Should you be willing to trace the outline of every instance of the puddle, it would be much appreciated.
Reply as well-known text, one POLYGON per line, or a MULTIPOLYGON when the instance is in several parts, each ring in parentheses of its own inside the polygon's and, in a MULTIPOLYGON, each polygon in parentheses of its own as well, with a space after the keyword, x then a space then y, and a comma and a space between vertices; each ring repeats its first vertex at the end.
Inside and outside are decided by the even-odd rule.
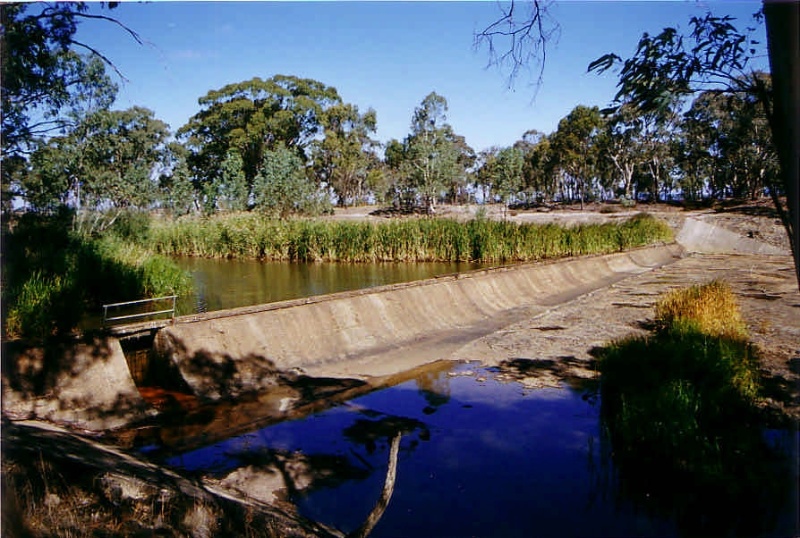
POLYGON ((764 434, 765 458, 775 458, 775 465, 755 467, 773 469, 775 475, 756 478, 781 487, 722 495, 731 518, 719 523, 715 498, 702 499, 686 510, 674 511, 670 495, 681 497, 693 487, 688 482, 682 491, 654 494, 627 485, 625 473, 616 468, 609 439, 604 433, 599 397, 591 387, 529 388, 497 370, 462 364, 426 371, 407 381, 318 409, 300 417, 207 443, 188 443, 190 450, 148 448, 149 456, 183 473, 205 479, 221 487, 297 510, 302 515, 349 533, 363 525, 381 495, 389 465, 391 440, 400 437, 395 481, 390 502, 369 536, 689 536, 700 531, 708 535, 793 535, 796 530, 797 470, 790 464, 798 433, 774 430, 764 434))

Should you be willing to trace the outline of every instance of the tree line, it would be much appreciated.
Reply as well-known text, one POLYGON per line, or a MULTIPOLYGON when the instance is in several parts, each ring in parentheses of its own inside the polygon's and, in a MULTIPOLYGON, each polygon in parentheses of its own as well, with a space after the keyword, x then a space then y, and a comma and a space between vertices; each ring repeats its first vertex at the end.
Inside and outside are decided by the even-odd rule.
MULTIPOLYGON (((64 205, 87 210, 160 209, 174 215, 250 210, 283 217, 293 214, 318 214, 339 206, 376 203, 434 213, 437 202, 503 202, 506 206, 619 199, 623 201, 755 197, 780 191, 777 159, 765 113, 752 94, 703 91, 690 100, 676 96, 652 111, 624 102, 609 110, 577 105, 551 134, 530 130, 512 145, 475 152, 447 121, 447 98, 431 91, 412 112, 409 133, 403 140, 376 141, 377 113, 344 101, 335 88, 320 81, 283 74, 229 84, 198 98, 199 111, 174 132, 148 108, 113 109, 117 88, 106 70, 110 63, 95 52, 76 54, 73 38, 79 17, 87 15, 84 4, 57 4, 31 15, 26 4, 3 5, 3 202, 7 211, 14 197, 34 212, 52 212, 64 205), (17 59, 38 57, 33 67, 17 59)), ((769 74, 754 74, 768 88, 769 74)))

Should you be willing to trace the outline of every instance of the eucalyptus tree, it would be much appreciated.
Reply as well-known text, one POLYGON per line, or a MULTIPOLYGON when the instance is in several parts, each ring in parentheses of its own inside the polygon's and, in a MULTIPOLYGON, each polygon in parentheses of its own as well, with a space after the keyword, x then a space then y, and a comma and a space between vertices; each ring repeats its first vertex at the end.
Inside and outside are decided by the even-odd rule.
POLYGON ((565 117, 560 120, 556 131, 551 138, 552 149, 557 167, 561 169, 566 184, 564 189, 572 201, 575 190, 577 191, 582 209, 588 191, 591 187, 595 176, 596 152, 596 141, 598 134, 603 126, 603 120, 598 107, 587 107, 583 105, 578 105, 565 117))
MULTIPOLYGON (((324 115, 328 108, 343 103, 336 89, 315 80, 283 75, 276 75, 266 80, 256 77, 250 80, 227 85, 218 90, 212 90, 199 99, 200 110, 177 133, 191 151, 189 160, 193 173, 201 184, 209 184, 221 175, 220 168, 229 150, 236 150, 242 159, 242 166, 249 190, 252 191, 254 179, 259 172, 265 153, 281 146, 296 153, 303 160, 307 157, 306 152, 310 143, 322 131, 324 115)), ((214 191, 206 186, 201 186, 199 190, 214 191)))
POLYGON ((170 134, 167 124, 155 117, 154 112, 146 108, 136 106, 122 111, 102 110, 88 117, 84 123, 84 128, 76 130, 73 136, 76 146, 80 149, 82 162, 79 183, 81 203, 85 207, 147 208, 157 199, 157 173, 165 152, 170 134))
POLYGON ((197 196, 186 159, 187 151, 180 143, 173 141, 168 143, 161 162, 162 166, 159 176, 159 199, 160 205, 174 216, 186 215, 196 209, 197 196))
POLYGON ((416 198, 416 190, 405 175, 406 145, 404 142, 396 139, 391 139, 385 144, 383 162, 388 182, 386 196, 394 205, 404 208, 410 208, 415 204, 416 198))
POLYGON ((217 203, 223 205, 225 209, 236 211, 241 211, 247 209, 250 194, 243 168, 244 164, 239 152, 235 149, 231 148, 226 153, 225 158, 221 164, 219 176, 211 183, 217 183, 215 194, 217 197, 217 203))
POLYGON ((326 204, 325 198, 305 173, 304 164, 297 151, 278 144, 276 148, 265 150, 261 165, 254 181, 254 201, 256 209, 271 216, 285 218, 296 213, 316 214, 323 210, 326 204))
POLYGON ((455 204, 462 203, 469 199, 468 187, 470 180, 470 170, 474 168, 477 160, 477 155, 475 151, 466 141, 464 137, 453 132, 451 128, 445 131, 446 138, 454 145, 457 152, 456 167, 456 174, 452 176, 447 183, 446 188, 446 197, 448 202, 455 204))
POLYGON ((526 198, 526 202, 535 203, 547 200, 552 200, 557 190, 554 179, 553 166, 555 159, 551 149, 550 136, 536 130, 530 130, 523 134, 522 139, 516 142, 514 146, 523 152, 523 181, 522 190, 526 198))
POLYGON ((713 195, 720 196, 726 193, 736 197, 755 197, 766 189, 773 190, 777 187, 778 164, 767 119, 762 110, 750 96, 738 94, 725 95, 714 92, 704 92, 694 100, 691 107, 684 115, 681 131, 682 144, 681 167, 685 177, 692 178, 702 174, 713 195))
MULTIPOLYGON (((58 2, 54 3, 7 3, 0 5, 0 65, 2 69, 0 95, 3 150, 0 159, 3 204, 8 204, 11 197, 17 195, 13 180, 24 174, 28 157, 46 138, 64 134, 90 112, 110 106, 118 90, 104 70, 106 65, 116 70, 114 64, 93 47, 77 38, 76 34, 81 20, 92 19, 106 20, 120 27, 139 42, 137 34, 109 16, 89 13, 85 2, 58 2)), ((106 7, 113 8, 118 3, 110 2, 106 7)))
POLYGON ((612 112, 606 119, 605 127, 601 132, 598 140, 599 158, 599 166, 604 169, 604 174, 609 181, 607 186, 615 189, 621 196, 631 200, 634 196, 634 183, 635 173, 644 156, 644 149, 642 145, 642 120, 636 109, 629 104, 625 104, 612 112))
POLYGON ((157 199, 157 176, 170 133, 167 124, 155 118, 151 110, 140 107, 134 107, 123 111, 100 110, 91 114, 65 136, 55 137, 44 143, 32 154, 28 173, 21 178, 21 192, 36 209, 45 209, 71 202, 80 209, 94 209, 147 207, 157 199))
MULTIPOLYGON (((676 94, 694 93, 709 89, 725 92, 741 91, 755 96, 763 107, 769 123, 779 162, 779 189, 770 189, 775 207, 787 231, 793 251, 797 279, 800 286, 800 1, 764 0, 760 11, 753 16, 757 23, 765 21, 770 68, 773 85, 771 92, 753 76, 748 64, 757 53, 758 40, 752 38, 751 29, 741 32, 731 23, 732 17, 693 17, 690 22, 693 28, 687 36, 680 35, 675 28, 666 28, 655 37, 645 33, 639 41, 635 54, 624 62, 620 71, 618 101, 628 100, 644 111, 660 107, 676 94), (779 196, 785 193, 785 201, 779 196)), ((533 61, 541 61, 540 83, 548 44, 558 29, 547 16, 551 0, 533 0, 526 2, 512 1, 499 6, 503 15, 476 35, 476 45, 488 43, 491 58, 512 63, 512 78, 521 66, 533 61), (496 53, 495 39, 507 39, 509 44, 506 52, 496 53), (530 7, 528 14, 520 17, 516 6, 522 3, 530 7)), ((621 58, 614 53, 603 55, 589 65, 589 70, 604 71, 621 62, 621 58)))
POLYGON ((657 201, 661 198, 666 199, 673 188, 672 171, 675 165, 675 155, 673 142, 680 118, 678 112, 679 102, 674 102, 662 109, 650 112, 640 112, 640 141, 639 146, 642 151, 642 179, 639 183, 639 192, 648 191, 650 200, 657 201))
POLYGON ((494 169, 494 190, 501 198, 506 208, 515 200, 519 193, 523 188, 523 171, 525 162, 523 152, 518 148, 512 146, 501 149, 497 154, 494 169))
POLYGON ((453 131, 452 127, 446 122, 447 102, 444 97, 433 92, 424 98, 413 114, 410 134, 404 139, 400 171, 409 186, 422 200, 427 212, 434 212, 437 198, 455 178, 466 177, 465 143, 459 144, 459 137, 453 131))
POLYGON ((685 37, 672 27, 665 28, 657 35, 643 34, 632 57, 625 60, 613 53, 603 55, 589 65, 589 70, 602 72, 621 64, 616 101, 629 100, 644 112, 663 109, 678 96, 709 91, 730 94, 747 94, 761 106, 770 126, 779 164, 779 182, 769 191, 779 216, 787 231, 794 255, 796 274, 800 285, 800 168, 800 4, 795 2, 764 1, 762 10, 754 15, 754 22, 758 24, 765 20, 773 88, 769 86, 752 64, 759 51, 754 27, 739 30, 730 16, 718 17, 708 14, 704 17, 694 17, 690 20, 691 30, 685 37))
POLYGON ((376 181, 376 175, 370 175, 378 162, 375 149, 379 143, 370 137, 376 133, 377 119, 374 109, 370 109, 362 115, 355 105, 341 103, 332 106, 322 114, 322 122, 324 129, 324 137, 311 143, 311 153, 313 157, 313 168, 318 180, 331 188, 335 194, 339 205, 346 206, 352 203, 357 204, 365 199, 370 181, 376 181))

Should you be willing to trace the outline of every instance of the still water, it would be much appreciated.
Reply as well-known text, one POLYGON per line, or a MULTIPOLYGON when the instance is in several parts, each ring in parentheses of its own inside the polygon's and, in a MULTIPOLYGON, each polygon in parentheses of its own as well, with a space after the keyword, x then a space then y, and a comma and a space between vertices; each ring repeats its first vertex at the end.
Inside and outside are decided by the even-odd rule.
POLYGON ((463 263, 368 263, 360 264, 265 262, 254 260, 224 259, 212 259, 182 257, 174 259, 179 266, 193 275, 195 290, 194 294, 179 299, 178 310, 180 314, 211 311, 272 302, 423 279, 486 267, 486 264, 463 263))
POLYGON ((390 502, 370 537, 648 536, 793 536, 796 532, 797 502, 796 431, 750 432, 758 438, 750 469, 722 469, 732 475, 719 482, 719 492, 685 477, 679 487, 665 487, 656 471, 650 481, 648 468, 619 468, 603 426, 602 407, 595 386, 533 389, 498 375, 499 371, 465 363, 423 372, 409 381, 343 401, 298 418, 255 429, 182 451, 149 445, 149 456, 182 472, 203 477, 266 501, 283 500, 294 504, 302 515, 350 533, 364 522, 381 494, 387 471, 392 440, 400 436, 396 481, 390 502))

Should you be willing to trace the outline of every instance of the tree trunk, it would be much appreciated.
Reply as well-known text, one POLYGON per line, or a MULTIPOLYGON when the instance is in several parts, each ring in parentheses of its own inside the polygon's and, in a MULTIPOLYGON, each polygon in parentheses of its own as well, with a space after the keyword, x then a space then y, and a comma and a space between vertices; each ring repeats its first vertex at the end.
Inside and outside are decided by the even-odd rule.
POLYGON ((800 287, 800 243, 798 239, 798 230, 800 230, 800 188, 800 2, 764 1, 764 8, 773 90, 773 108, 769 118, 780 166, 780 173, 787 198, 788 214, 784 221, 791 244, 799 287, 800 287))
POLYGON ((392 496, 396 479, 398 454, 402 435, 399 432, 391 441, 389 460, 384 486, 377 503, 364 522, 358 529, 347 535, 347 538, 365 538, 369 535, 384 513, 392 496))

